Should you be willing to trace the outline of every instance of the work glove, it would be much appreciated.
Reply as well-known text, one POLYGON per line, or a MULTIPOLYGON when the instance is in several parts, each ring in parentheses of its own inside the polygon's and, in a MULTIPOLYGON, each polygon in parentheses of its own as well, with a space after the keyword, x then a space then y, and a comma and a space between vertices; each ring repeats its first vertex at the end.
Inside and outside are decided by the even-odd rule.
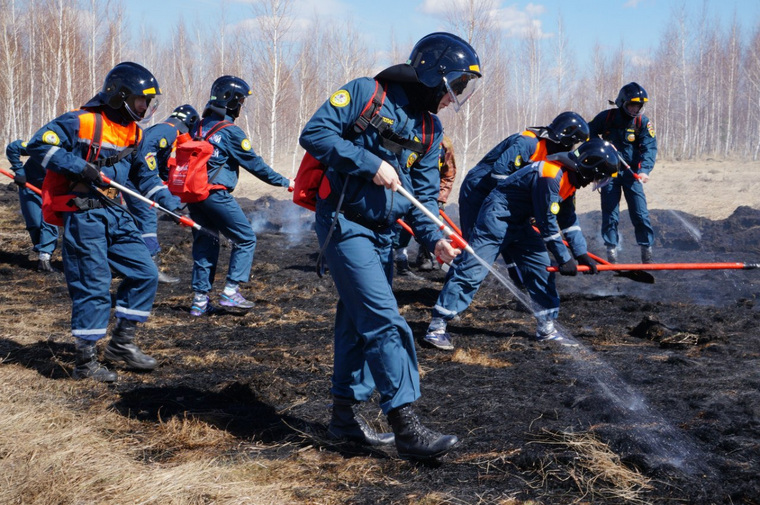
POLYGON ((82 171, 79 175, 80 181, 87 183, 92 183, 100 187, 106 186, 105 185, 100 174, 100 170, 92 164, 88 162, 82 171))
POLYGON ((26 177, 23 175, 18 174, 14 175, 13 180, 15 184, 21 187, 25 187, 25 185, 27 181, 26 177))
POLYGON ((596 274, 598 271, 595 262, 591 259, 587 253, 582 254, 576 257, 578 264, 588 266, 589 270, 582 273, 587 274, 596 274))
POLYGON ((558 269, 561 275, 570 276, 576 276, 578 271, 577 268, 577 264, 574 259, 570 259, 570 260, 566 262, 561 264, 558 269))

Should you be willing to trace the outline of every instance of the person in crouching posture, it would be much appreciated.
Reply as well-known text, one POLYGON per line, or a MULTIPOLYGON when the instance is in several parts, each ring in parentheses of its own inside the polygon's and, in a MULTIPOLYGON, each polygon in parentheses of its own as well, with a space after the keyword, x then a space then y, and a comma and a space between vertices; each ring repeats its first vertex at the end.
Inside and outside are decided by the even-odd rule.
MULTIPOLYGON (((106 335, 110 318, 112 269, 123 278, 115 293, 115 325, 104 353, 107 360, 124 362, 130 369, 151 370, 157 367, 157 360, 143 353, 134 341, 137 324, 146 321, 151 311, 157 288, 157 270, 130 213, 120 204, 118 192, 104 184, 101 173, 122 186, 129 180, 142 192, 146 193, 161 183, 156 173, 140 169, 135 150, 143 134, 137 123, 150 118, 155 110, 160 89, 153 74, 139 64, 124 61, 111 69, 105 79, 102 90, 78 110, 61 115, 38 130, 27 145, 28 152, 47 172, 43 185, 43 213, 61 215, 64 229, 62 252, 64 271, 72 304, 71 329, 76 342, 76 362, 73 377, 113 383, 118 375, 104 366, 97 359, 96 342, 106 335)), ((163 189, 152 197, 168 210, 177 210, 180 200, 163 189)))
POLYGON ((469 244, 478 257, 465 251, 458 259, 437 300, 427 332, 439 341, 452 342, 446 324, 469 306, 488 272, 483 263, 491 265, 503 249, 509 255, 522 273, 525 287, 533 303, 534 316, 537 322, 536 341, 556 341, 562 344, 570 344, 553 325, 559 313, 559 297, 555 282, 555 274, 547 271, 550 264, 548 250, 557 259, 560 274, 574 276, 578 271, 578 263, 589 267, 588 273, 596 274, 596 266, 588 255, 585 241, 575 213, 575 191, 594 182, 600 185, 607 183, 618 170, 618 154, 612 145, 596 137, 588 141, 572 152, 561 152, 547 156, 545 161, 532 163, 515 172, 492 190, 484 202, 471 232, 469 244), (563 243, 563 236, 568 240, 569 248, 563 243), (533 228, 533 217, 538 231, 533 228))
POLYGON ((326 165, 329 194, 321 191, 316 203, 316 231, 322 251, 339 296, 335 321, 332 417, 327 431, 332 438, 373 445, 394 443, 401 458, 432 459, 446 454, 459 440, 453 435, 442 435, 422 425, 412 406, 420 396, 418 365, 413 334, 400 312, 392 290, 394 224, 397 219, 411 214, 410 224, 417 238, 446 262, 460 252, 451 246, 434 223, 394 189, 402 185, 432 213, 438 213, 439 176, 438 165, 443 129, 435 113, 452 103, 456 111, 472 93, 481 75, 477 53, 467 42, 449 33, 433 33, 421 39, 414 47, 407 63, 388 67, 374 78, 356 78, 333 93, 304 126, 299 143, 309 154, 326 165), (394 434, 377 433, 355 414, 355 405, 368 400, 376 389, 379 393, 381 410, 386 414, 394 434), (369 124, 351 140, 345 138, 380 87, 386 98, 369 124))

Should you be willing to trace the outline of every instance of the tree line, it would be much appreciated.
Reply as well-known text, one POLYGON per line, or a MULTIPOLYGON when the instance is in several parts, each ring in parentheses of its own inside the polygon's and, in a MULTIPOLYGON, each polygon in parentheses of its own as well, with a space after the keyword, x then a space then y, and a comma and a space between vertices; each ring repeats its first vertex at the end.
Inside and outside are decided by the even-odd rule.
MULTIPOLYGON (((108 70, 121 61, 136 61, 154 72, 162 88, 161 106, 154 120, 163 120, 174 107, 188 102, 200 110, 208 99, 208 89, 215 78, 225 74, 239 75, 252 85, 254 95, 247 100, 238 124, 250 134, 255 151, 282 173, 293 176, 302 153, 297 138, 307 119, 336 88, 355 77, 372 76, 385 66, 369 48, 352 20, 324 20, 313 14, 305 23, 302 11, 296 19, 293 0, 265 0, 250 5, 250 23, 230 19, 227 1, 220 1, 216 19, 198 23, 175 19, 162 34, 133 29, 127 5, 113 0, 0 0, 0 109, 2 139, 29 138, 44 123, 66 111, 77 108, 98 91, 108 70)), ((760 153, 760 22, 751 34, 743 33, 737 20, 724 26, 709 17, 707 2, 694 18, 686 18, 684 5, 671 11, 669 28, 652 46, 647 59, 635 59, 623 47, 610 51, 597 45, 589 62, 580 67, 561 15, 551 39, 532 31, 519 40, 505 38, 489 14, 497 6, 494 0, 451 3, 445 29, 466 39, 479 51, 484 74, 480 89, 458 115, 447 109, 440 114, 447 133, 453 139, 461 175, 502 138, 531 126, 544 125, 563 110, 574 110, 589 120, 608 105, 623 84, 634 80, 646 88, 651 99, 645 110, 656 127, 660 159, 688 159, 721 158, 757 160, 760 153)), ((392 63, 404 62, 415 40, 400 40, 391 32, 384 59, 392 63)))

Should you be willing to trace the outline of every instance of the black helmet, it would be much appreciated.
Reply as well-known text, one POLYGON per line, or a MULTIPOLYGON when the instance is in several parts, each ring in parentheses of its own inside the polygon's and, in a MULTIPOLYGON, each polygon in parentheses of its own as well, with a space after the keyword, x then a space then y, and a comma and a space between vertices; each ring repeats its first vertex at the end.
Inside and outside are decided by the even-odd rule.
POLYGON ((582 142, 586 142, 589 138, 590 132, 588 124, 578 113, 567 111, 558 115, 546 128, 548 139, 557 144, 559 144, 566 149, 570 149, 575 145, 582 142))
POLYGON ((475 85, 481 76, 479 58, 476 52, 471 45, 456 35, 443 32, 435 32, 420 39, 414 47, 407 62, 414 70, 420 83, 436 92, 436 106, 446 93, 450 93, 455 110, 459 109, 475 90, 475 85))
POLYGON ((618 152, 612 144, 597 137, 583 143, 580 147, 571 153, 571 157, 575 162, 575 171, 578 178, 579 186, 583 187, 594 181, 598 183, 603 180, 613 176, 618 172, 619 160, 618 152))
POLYGON ((632 82, 622 87, 614 103, 620 109, 626 114, 632 117, 635 117, 641 114, 644 105, 648 100, 648 96, 646 90, 636 82, 632 82), (631 107, 635 110, 629 110, 628 106, 633 104, 639 104, 639 107, 631 107))
POLYGON ((192 130, 196 122, 200 119, 198 112, 190 104, 184 104, 174 109, 169 118, 176 118, 180 124, 181 129, 185 132, 192 130))
POLYGON ((216 79, 212 85, 208 105, 216 108, 220 110, 226 110, 226 114, 237 119, 241 106, 246 97, 252 94, 250 87, 242 78, 229 75, 225 75, 216 79))
POLYGON ((153 74, 143 66, 132 62, 123 62, 118 64, 107 74, 101 91, 84 106, 97 105, 106 105, 115 110, 124 109, 124 118, 132 121, 142 121, 150 119, 158 106, 157 96, 161 94, 160 88, 153 74), (146 97, 147 110, 142 113, 136 111, 134 101, 135 97, 146 97))

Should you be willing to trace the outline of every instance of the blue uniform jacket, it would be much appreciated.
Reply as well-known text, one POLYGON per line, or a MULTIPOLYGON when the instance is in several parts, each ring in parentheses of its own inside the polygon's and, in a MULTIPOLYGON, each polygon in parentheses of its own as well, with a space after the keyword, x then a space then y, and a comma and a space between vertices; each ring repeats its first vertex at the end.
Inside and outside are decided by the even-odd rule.
MULTIPOLYGON (((37 131, 27 145, 27 152, 46 170, 51 170, 74 180, 78 179, 86 164, 85 160, 91 141, 81 131, 80 118, 94 112, 83 109, 66 113, 53 120, 37 131)), ((140 164, 136 150, 112 166, 105 166, 101 168, 102 173, 115 182, 125 186, 128 180, 144 195, 151 194, 155 201, 169 210, 176 210, 180 205, 179 199, 170 193, 159 178, 155 171, 147 170, 144 164, 140 164)), ((108 109, 104 108, 102 145, 99 158, 106 158, 117 154, 124 148, 117 145, 125 146, 140 141, 141 131, 137 126, 132 135, 130 126, 119 122, 116 118, 106 120, 109 115, 114 116, 108 109), (125 138, 128 134, 133 138, 125 138)))
POLYGON ((162 180, 166 180, 168 176, 167 162, 171 156, 177 137, 179 133, 175 125, 168 122, 160 122, 144 130, 142 141, 139 146, 138 162, 144 165, 149 170, 156 171, 162 180))
MULTIPOLYGON (((388 228, 411 211, 411 224, 417 238, 432 251, 442 235, 436 225, 401 195, 371 182, 383 159, 396 169, 402 185, 434 215, 438 214, 437 198, 439 193, 440 177, 438 167, 443 128, 438 118, 432 114, 434 128, 432 146, 422 157, 407 148, 396 154, 382 146, 380 133, 371 125, 358 137, 348 140, 355 122, 375 92, 375 79, 364 77, 347 83, 319 108, 305 126, 300 137, 301 147, 329 167, 326 173, 335 201, 342 190, 346 175, 350 175, 342 208, 347 217, 360 216, 359 224, 379 229, 388 228)), ((398 136, 419 141, 431 133, 423 130, 423 113, 412 107, 401 84, 390 82, 387 86, 387 95, 379 114, 398 136)))
MULTIPOLYGON (((289 183, 288 179, 272 169, 262 158, 255 153, 248 138, 241 128, 233 124, 214 133, 208 140, 215 147, 214 152, 208 162, 207 167, 209 180, 213 180, 213 184, 219 184, 225 186, 230 193, 234 190, 239 180, 239 169, 242 168, 270 185, 288 187, 289 183)), ((204 135, 223 119, 219 115, 211 114, 203 119, 197 128, 204 135)), ((233 121, 232 117, 225 117, 229 121, 233 121)))
POLYGON ((590 133, 591 137, 598 136, 613 144, 634 172, 648 174, 654 169, 657 151, 657 145, 654 128, 648 117, 644 115, 641 116, 641 125, 638 132, 635 123, 635 118, 630 117, 618 108, 601 111, 589 124, 590 133))
POLYGON ((555 162, 543 161, 533 163, 519 170, 498 185, 495 191, 501 191, 506 197, 508 212, 507 220, 526 223, 533 217, 547 248, 560 264, 564 263, 587 252, 587 244, 582 234, 575 210, 575 187, 569 180, 570 174, 563 166, 555 162), (570 246, 572 254, 562 241, 563 234, 570 246))
POLYGON ((16 140, 7 145, 6 151, 6 156, 10 163, 16 175, 20 175, 26 177, 27 182, 39 188, 41 188, 45 173, 45 171, 39 163, 30 157, 22 165, 21 156, 29 156, 27 149, 27 142, 20 140, 16 140))

